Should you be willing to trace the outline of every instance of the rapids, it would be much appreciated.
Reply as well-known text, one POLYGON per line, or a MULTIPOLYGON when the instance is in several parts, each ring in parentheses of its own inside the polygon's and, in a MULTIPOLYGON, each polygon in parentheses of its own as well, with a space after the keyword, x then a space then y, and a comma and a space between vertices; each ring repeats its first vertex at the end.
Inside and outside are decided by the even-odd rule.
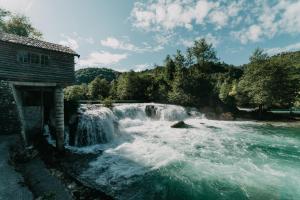
POLYGON ((92 185, 117 199, 300 199, 300 124, 276 123, 261 123, 246 121, 220 121, 208 120, 200 113, 193 109, 187 109, 179 106, 158 104, 117 104, 112 111, 97 105, 89 105, 81 106, 81 116, 79 120, 76 136, 75 147, 68 147, 72 150, 82 154, 93 153, 98 155, 95 159, 90 161, 87 168, 82 171, 80 178, 92 185), (169 127, 180 119, 193 128, 176 129, 169 127), (155 108, 155 115, 150 117, 145 111, 149 105, 155 108))

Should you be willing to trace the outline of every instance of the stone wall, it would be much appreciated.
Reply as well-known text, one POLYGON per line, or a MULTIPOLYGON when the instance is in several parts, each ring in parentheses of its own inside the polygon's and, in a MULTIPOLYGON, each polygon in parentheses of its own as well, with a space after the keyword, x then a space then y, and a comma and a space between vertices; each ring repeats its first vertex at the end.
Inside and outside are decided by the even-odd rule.
POLYGON ((20 133, 21 129, 21 124, 20 122, 16 104, 14 100, 13 94, 8 82, 0 80, 0 134, 5 134, 20 133))

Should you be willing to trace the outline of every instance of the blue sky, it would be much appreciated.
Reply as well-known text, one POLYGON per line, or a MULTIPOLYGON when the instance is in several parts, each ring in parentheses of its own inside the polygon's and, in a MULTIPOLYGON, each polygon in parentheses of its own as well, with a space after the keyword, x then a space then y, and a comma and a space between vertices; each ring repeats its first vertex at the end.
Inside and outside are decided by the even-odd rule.
POLYGON ((152 0, 146 1, 118 0, 5 0, 0 0, 0 7, 5 8, 11 11, 27 15, 35 26, 43 33, 45 40, 69 46, 78 52, 81 56, 76 65, 77 69, 88 66, 99 67, 108 67, 116 70, 125 71, 132 69, 137 71, 152 67, 156 64, 162 64, 166 54, 174 54, 178 48, 183 51, 192 44, 195 39, 204 37, 213 44, 221 61, 231 64, 240 65, 248 62, 249 56, 257 46, 263 48, 270 54, 274 54, 284 51, 291 51, 300 50, 300 0, 250 0, 230 1, 222 0, 218 1, 208 0, 152 0))

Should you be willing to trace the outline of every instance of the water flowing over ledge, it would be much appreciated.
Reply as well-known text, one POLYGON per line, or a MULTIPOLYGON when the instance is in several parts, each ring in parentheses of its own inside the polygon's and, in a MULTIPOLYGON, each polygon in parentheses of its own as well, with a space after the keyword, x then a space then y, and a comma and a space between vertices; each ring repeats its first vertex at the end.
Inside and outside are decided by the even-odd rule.
POLYGON ((118 104, 111 110, 100 105, 82 105, 80 108, 80 116, 78 121, 77 130, 75 136, 75 146, 87 146, 104 143, 110 142, 120 134, 120 128, 134 126, 137 123, 141 123, 144 121, 154 120, 157 121, 174 121, 183 120, 188 118, 192 116, 203 116, 194 109, 187 109, 183 107, 174 105, 154 104, 118 104), (121 121, 122 126, 120 127, 119 126, 121 121))
POLYGON ((187 109, 179 106, 158 104, 118 104, 112 110, 96 105, 86 105, 81 107, 81 114, 78 125, 76 146, 67 148, 82 154, 93 153, 96 157, 89 160, 79 175, 81 179, 112 196, 117 199, 300 199, 300 171, 300 125, 289 126, 285 123, 266 123, 208 120, 200 113, 193 109, 187 109), (193 128, 173 129, 171 125, 181 119, 193 128))

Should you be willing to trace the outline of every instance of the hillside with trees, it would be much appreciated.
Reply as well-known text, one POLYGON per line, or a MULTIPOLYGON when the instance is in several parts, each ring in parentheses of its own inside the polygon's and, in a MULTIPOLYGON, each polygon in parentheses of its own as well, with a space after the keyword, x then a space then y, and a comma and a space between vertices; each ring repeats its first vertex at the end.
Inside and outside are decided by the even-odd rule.
POLYGON ((85 69, 80 69, 75 72, 76 85, 77 84, 83 84, 83 83, 87 84, 94 80, 94 79, 98 77, 106 80, 109 82, 110 82, 115 79, 119 76, 120 72, 115 71, 111 69, 105 68, 83 68, 85 69))
MULTIPOLYGON (((207 43, 205 39, 196 40, 193 46, 187 49, 184 53, 178 50, 174 55, 167 55, 162 66, 158 66, 153 69, 140 72, 125 72, 111 77, 111 79, 95 75, 95 79, 89 83, 90 78, 80 82, 85 84, 70 87, 65 90, 67 100, 77 99, 103 100, 107 98, 115 100, 134 100, 142 102, 151 102, 168 103, 201 108, 208 108, 214 112, 237 112, 237 106, 257 108, 262 112, 272 108, 289 108, 298 105, 297 102, 299 98, 300 84, 299 52, 284 53, 270 57, 259 48, 255 50, 249 59, 249 63, 240 67, 233 66, 220 61, 212 45, 207 43)), ((86 71, 82 69, 79 74, 86 71)))

